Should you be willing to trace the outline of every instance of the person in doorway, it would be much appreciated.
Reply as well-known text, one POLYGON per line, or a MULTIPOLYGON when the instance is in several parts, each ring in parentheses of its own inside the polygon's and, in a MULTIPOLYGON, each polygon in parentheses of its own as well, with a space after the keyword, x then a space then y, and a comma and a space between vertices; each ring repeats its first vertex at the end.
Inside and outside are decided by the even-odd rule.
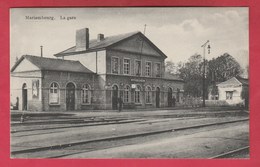
POLYGON ((176 100, 175 96, 173 96, 172 101, 172 105, 174 108, 176 104, 176 100))
POLYGON ((123 101, 121 95, 118 99, 118 103, 119 107, 118 108, 119 112, 121 112, 123 105, 123 101))

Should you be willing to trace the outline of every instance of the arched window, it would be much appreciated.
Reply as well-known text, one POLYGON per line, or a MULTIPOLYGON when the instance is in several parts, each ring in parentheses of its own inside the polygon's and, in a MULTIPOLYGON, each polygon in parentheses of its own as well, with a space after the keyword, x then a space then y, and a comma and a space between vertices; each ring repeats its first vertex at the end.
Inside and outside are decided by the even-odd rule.
POLYGON ((126 85, 124 89, 124 101, 125 103, 129 103, 130 101, 130 86, 126 85))
POLYGON ((82 98, 82 103, 85 104, 90 104, 91 102, 91 95, 90 86, 88 84, 84 84, 82 88, 82 94, 81 92, 82 97, 81 100, 82 98))
POLYGON ((141 87, 138 85, 137 84, 135 91, 135 103, 141 103, 141 87))
POLYGON ((51 83, 49 91, 49 104, 59 104, 59 86, 56 82, 52 82, 54 83, 51 83))
POLYGON ((146 89, 146 93, 145 91, 146 97, 145 95, 146 103, 150 104, 151 102, 152 104, 152 90, 150 86, 147 86, 146 89))

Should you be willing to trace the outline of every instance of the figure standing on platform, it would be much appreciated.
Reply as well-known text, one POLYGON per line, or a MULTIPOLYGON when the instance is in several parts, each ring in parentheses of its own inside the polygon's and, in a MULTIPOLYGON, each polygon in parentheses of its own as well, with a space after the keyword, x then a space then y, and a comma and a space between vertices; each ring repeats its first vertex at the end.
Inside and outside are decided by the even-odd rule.
POLYGON ((121 112, 123 105, 123 101, 121 95, 118 99, 118 103, 119 107, 118 108, 119 112, 121 112))
POLYGON ((176 104, 176 100, 175 96, 173 96, 172 101, 172 105, 174 108, 176 104))

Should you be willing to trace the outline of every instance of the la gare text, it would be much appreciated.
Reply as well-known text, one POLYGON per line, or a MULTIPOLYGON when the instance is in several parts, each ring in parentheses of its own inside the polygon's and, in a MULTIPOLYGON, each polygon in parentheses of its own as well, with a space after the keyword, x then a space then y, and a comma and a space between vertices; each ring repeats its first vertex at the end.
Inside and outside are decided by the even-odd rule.
POLYGON ((60 16, 60 20, 69 20, 67 21, 72 20, 76 20, 76 17, 74 16, 60 16))

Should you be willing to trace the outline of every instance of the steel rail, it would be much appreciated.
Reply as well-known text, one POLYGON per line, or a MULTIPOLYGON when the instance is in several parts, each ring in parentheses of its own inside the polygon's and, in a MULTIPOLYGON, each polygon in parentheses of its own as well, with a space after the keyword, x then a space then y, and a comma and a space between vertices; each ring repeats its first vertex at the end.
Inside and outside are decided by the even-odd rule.
POLYGON ((229 121, 219 122, 213 123, 203 124, 192 126, 181 127, 173 129, 172 128, 170 129, 160 130, 149 132, 142 133, 130 134, 118 136, 108 137, 96 139, 81 141, 77 142, 73 142, 64 144, 60 144, 49 146, 40 147, 36 148, 25 149, 23 150, 11 151, 11 155, 21 154, 26 153, 30 153, 44 151, 48 150, 63 149, 63 148, 75 146, 85 144, 92 143, 96 142, 113 140, 126 139, 143 136, 153 135, 156 134, 172 132, 177 131, 185 130, 189 129, 205 127, 210 126, 226 124, 240 122, 247 121, 250 119, 248 118, 244 119, 229 121))
POLYGON ((213 159, 224 158, 236 153, 238 153, 244 151, 249 150, 250 147, 249 146, 245 146, 245 147, 240 148, 230 151, 229 151, 225 153, 220 154, 209 158, 207 159, 213 159))
POLYGON ((11 132, 12 134, 21 132, 25 132, 42 131, 55 129, 64 129, 80 127, 96 126, 107 125, 118 124, 122 124, 138 122, 147 121, 143 119, 134 119, 132 120, 122 120, 108 121, 104 122, 106 121, 100 122, 85 122, 83 125, 83 123, 79 125, 66 126, 54 127, 43 128, 29 129, 14 131, 13 129, 11 132))

